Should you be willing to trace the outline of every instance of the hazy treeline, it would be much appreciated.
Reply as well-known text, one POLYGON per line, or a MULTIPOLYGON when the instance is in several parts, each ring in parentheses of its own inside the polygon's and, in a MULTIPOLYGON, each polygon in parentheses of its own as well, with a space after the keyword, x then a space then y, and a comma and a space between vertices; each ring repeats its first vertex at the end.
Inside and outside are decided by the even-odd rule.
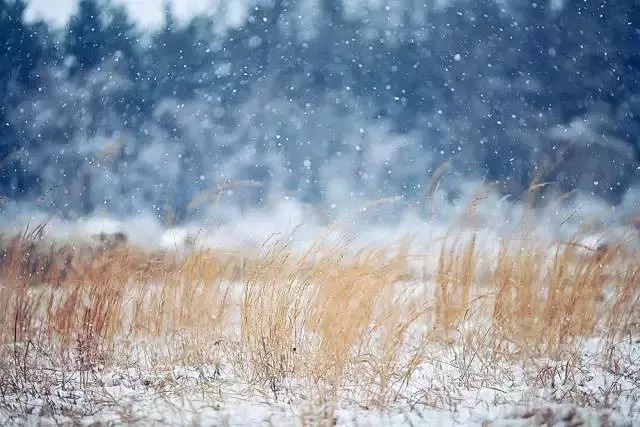
POLYGON ((154 32, 143 32, 122 7, 106 0, 80 0, 77 12, 65 28, 54 28, 44 22, 25 22, 25 0, 0 0, 0 193, 10 199, 34 201, 61 214, 86 213, 99 209, 122 213, 153 209, 161 215, 183 212, 191 199, 199 192, 225 180, 258 180, 264 187, 246 191, 248 204, 264 202, 271 194, 285 194, 307 202, 339 203, 348 200, 400 194, 408 198, 418 194, 438 166, 451 159, 451 178, 497 181, 503 191, 518 194, 540 170, 563 190, 578 188, 615 202, 634 183, 640 151, 640 1, 585 2, 581 0, 521 1, 422 0, 369 2, 365 0, 275 0, 251 2, 240 27, 229 26, 229 11, 224 9, 180 23, 167 5, 163 27, 154 32))

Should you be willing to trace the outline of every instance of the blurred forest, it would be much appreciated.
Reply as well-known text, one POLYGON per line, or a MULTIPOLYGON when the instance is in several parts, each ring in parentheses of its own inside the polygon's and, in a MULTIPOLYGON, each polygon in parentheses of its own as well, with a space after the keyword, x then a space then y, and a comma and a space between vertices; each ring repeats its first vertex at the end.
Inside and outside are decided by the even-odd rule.
POLYGON ((409 0, 405 1, 289 0, 254 1, 242 26, 228 28, 221 12, 178 22, 167 2, 164 26, 153 32, 141 30, 123 8, 107 0, 80 0, 78 10, 64 29, 25 20, 26 0, 0 0, 0 194, 11 200, 37 201, 42 207, 67 216, 105 210, 123 214, 149 209, 160 215, 182 211, 197 193, 225 180, 258 180, 265 186, 252 190, 247 204, 263 203, 271 194, 285 194, 307 202, 402 195, 415 198, 440 164, 451 160, 453 179, 498 182, 501 191, 518 196, 538 172, 564 192, 577 188, 615 203, 636 183, 640 156, 640 0, 582 1, 409 0))

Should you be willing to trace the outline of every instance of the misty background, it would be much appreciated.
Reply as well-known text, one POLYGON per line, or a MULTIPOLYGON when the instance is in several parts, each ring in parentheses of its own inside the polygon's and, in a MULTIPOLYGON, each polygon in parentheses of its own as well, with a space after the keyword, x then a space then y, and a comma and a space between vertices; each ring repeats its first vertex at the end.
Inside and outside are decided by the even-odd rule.
POLYGON ((516 0, 271 0, 164 2, 132 2, 101 0, 51 1, 0 0, 0 207, 6 212, 33 209, 68 219, 99 213, 122 217, 149 213, 164 223, 178 224, 205 216, 232 217, 259 209, 295 210, 300 220, 309 212, 325 219, 371 200, 398 196, 403 202, 393 215, 408 209, 428 215, 426 196, 435 195, 453 205, 482 182, 495 193, 495 202, 518 202, 535 177, 552 184, 541 189, 541 194, 559 194, 575 190, 575 197, 595 198, 603 210, 623 204, 634 211, 640 161, 640 1, 516 0))

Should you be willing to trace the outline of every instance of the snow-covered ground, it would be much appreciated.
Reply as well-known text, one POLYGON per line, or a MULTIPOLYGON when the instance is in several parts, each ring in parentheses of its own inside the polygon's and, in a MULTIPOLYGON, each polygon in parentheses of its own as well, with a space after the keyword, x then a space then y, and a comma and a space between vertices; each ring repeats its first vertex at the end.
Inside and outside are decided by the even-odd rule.
POLYGON ((349 398, 346 392, 334 402, 323 404, 323 397, 315 392, 313 386, 286 379, 275 388, 256 383, 247 383, 230 365, 219 363, 214 365, 160 366, 132 360, 118 368, 103 370, 97 365, 89 371, 80 371, 68 366, 45 363, 43 354, 39 359, 41 369, 23 383, 18 393, 8 393, 4 388, 0 422, 4 425, 16 424, 47 425, 72 422, 82 425, 108 424, 169 425, 342 425, 365 426, 408 425, 635 425, 640 422, 640 346, 639 342, 620 343, 608 354, 616 363, 604 367, 596 339, 583 344, 584 351, 573 361, 541 360, 499 365, 470 367, 468 377, 461 378, 459 370, 446 360, 454 350, 448 348, 434 353, 442 358, 420 366, 409 381, 413 384, 394 403, 383 408, 367 407, 349 398), (24 418, 10 418, 9 413, 24 414, 24 418))

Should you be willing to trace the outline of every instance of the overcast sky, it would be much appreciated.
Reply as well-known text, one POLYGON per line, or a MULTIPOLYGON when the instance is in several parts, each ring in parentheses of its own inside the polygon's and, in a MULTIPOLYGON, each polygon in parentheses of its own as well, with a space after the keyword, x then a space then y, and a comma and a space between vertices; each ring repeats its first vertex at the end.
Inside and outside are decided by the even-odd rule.
MULTIPOLYGON (((211 13, 221 4, 225 3, 228 25, 233 26, 238 25, 243 18, 246 9, 244 5, 247 0, 172 0, 177 18, 185 20, 195 15, 211 13)), ((58 25, 64 25, 75 10, 77 5, 77 0, 30 0, 27 12, 27 19, 32 20, 43 18, 58 25)), ((116 3, 124 4, 130 13, 142 27, 149 29, 157 27, 163 21, 163 6, 164 0, 115 0, 116 3)))

